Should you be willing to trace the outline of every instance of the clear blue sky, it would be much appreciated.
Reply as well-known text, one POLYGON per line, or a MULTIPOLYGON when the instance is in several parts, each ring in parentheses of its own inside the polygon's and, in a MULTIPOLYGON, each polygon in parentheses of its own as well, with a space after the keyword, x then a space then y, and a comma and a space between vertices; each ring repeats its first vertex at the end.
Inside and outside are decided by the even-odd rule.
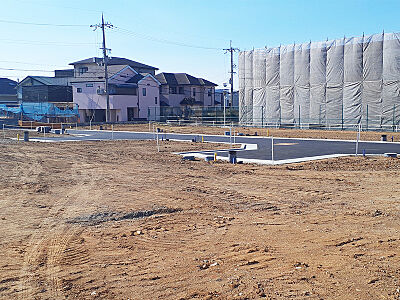
POLYGON ((38 71, 8 71, 0 69, 0 77, 18 78, 22 79, 27 75, 45 75, 52 76, 52 73, 39 71, 68 68, 68 63, 85 58, 101 55, 98 44, 101 40, 100 32, 87 27, 40 26, 1 22, 6 21, 37 23, 89 25, 99 23, 102 11, 107 21, 120 28, 107 31, 107 47, 112 49, 111 55, 127 58, 154 66, 165 72, 184 72, 210 80, 220 85, 229 79, 229 56, 221 50, 179 46, 169 42, 211 48, 225 48, 229 46, 229 40, 233 39, 233 45, 243 50, 255 48, 279 46, 279 44, 298 43, 330 39, 382 32, 400 32, 399 14, 400 8, 400 0, 330 0, 283 0, 279 1, 259 0, 205 0, 201 1, 189 0, 115 0, 111 1, 95 0, 30 0, 8 1, 2 0, 0 15, 0 41, 1 47, 0 68, 25 69, 38 71))

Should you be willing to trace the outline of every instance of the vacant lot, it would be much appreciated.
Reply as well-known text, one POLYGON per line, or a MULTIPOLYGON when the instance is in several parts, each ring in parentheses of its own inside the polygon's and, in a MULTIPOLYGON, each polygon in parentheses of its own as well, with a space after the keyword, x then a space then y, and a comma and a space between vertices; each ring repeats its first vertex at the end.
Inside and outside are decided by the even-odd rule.
POLYGON ((22 143, 0 142, 0 299, 221 299, 399 299, 400 295, 400 160, 385 158, 345 158, 282 166, 232 165, 222 162, 184 161, 170 152, 209 148, 216 145, 166 142, 158 154, 154 142, 123 141, 72 143, 22 143))

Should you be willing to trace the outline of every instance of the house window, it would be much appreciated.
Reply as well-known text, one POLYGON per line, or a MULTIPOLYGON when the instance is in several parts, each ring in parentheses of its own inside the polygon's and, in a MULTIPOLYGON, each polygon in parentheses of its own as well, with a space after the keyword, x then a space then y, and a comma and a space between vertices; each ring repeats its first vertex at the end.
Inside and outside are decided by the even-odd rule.
POLYGON ((77 88, 77 93, 82 93, 82 88, 77 88))
POLYGON ((179 94, 184 94, 184 87, 179 87, 179 94))
POLYGON ((193 88, 193 97, 197 96, 196 95, 196 88, 193 88))
POLYGON ((212 95, 212 91, 210 88, 208 91, 208 97, 211 97, 212 95))
POLYGON ((88 72, 88 67, 81 67, 77 70, 79 70, 79 74, 83 74, 87 72, 88 72))
POLYGON ((157 104, 158 100, 157 96, 156 98, 155 96, 155 104, 157 104))
POLYGON ((170 94, 177 94, 177 88, 175 87, 170 87, 169 90, 170 94))
POLYGON ((146 88, 142 88, 142 92, 143 96, 146 96, 146 88))
POLYGON ((86 84, 86 87, 93 87, 95 85, 91 84, 86 84))

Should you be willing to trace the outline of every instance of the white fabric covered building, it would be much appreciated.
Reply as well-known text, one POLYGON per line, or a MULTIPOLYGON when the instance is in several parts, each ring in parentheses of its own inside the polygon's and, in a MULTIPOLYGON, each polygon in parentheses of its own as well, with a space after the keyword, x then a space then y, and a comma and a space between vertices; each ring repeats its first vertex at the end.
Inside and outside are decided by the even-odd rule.
POLYGON ((346 38, 321 42, 313 42, 239 52, 239 104, 240 110, 239 117, 242 124, 256 125, 267 124, 315 124, 333 126, 339 126, 343 124, 350 126, 360 123, 371 127, 398 124, 400 120, 400 33, 384 33, 369 36, 346 38))

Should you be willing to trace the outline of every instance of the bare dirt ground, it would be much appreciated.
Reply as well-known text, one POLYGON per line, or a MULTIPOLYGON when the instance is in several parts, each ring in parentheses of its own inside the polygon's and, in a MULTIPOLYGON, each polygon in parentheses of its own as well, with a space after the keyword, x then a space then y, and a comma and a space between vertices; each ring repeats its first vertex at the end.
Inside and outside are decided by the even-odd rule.
POLYGON ((153 141, 126 141, 63 143, 22 143, 0 142, 0 299, 324 299, 400 299, 400 179, 400 160, 385 158, 344 158, 281 166, 232 165, 222 162, 184 161, 170 152, 209 148, 203 144, 166 142, 158 154, 153 141))
MULTIPOLYGON (((239 132, 245 135, 255 135, 281 137, 298 138, 336 139, 351 140, 355 140, 357 137, 357 132, 353 131, 327 130, 310 130, 288 129, 265 128, 245 127, 235 127, 235 133, 239 132)), ((127 125, 121 124, 112 126, 114 130, 139 131, 153 131, 153 126, 164 130, 165 132, 207 134, 214 134, 223 135, 225 131, 229 131, 229 128, 206 126, 175 126, 156 123, 152 124, 132 124, 127 125)), ((390 141, 393 135, 393 142, 400 142, 400 132, 382 132, 362 131, 360 137, 361 140, 372 141, 380 141, 382 133, 387 135, 387 140, 390 141)), ((111 130, 111 125, 102 126, 105 129, 111 130)), ((99 126, 92 126, 92 129, 99 129, 99 126)))

